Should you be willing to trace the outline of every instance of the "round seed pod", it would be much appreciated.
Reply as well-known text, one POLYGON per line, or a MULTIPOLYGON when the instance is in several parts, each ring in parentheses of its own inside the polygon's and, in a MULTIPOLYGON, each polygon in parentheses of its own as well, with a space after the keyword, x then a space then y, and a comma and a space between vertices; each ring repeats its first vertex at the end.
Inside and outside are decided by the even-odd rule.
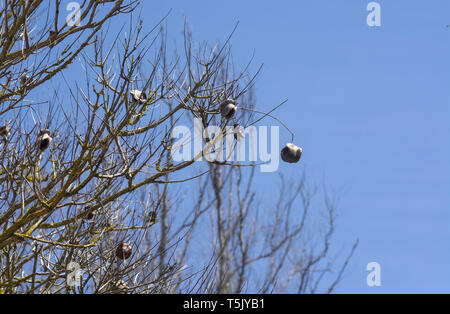
POLYGON ((302 153, 302 149, 294 144, 292 143, 288 143, 281 151, 281 159, 286 162, 289 163, 297 163, 300 159, 302 153))
POLYGON ((147 98, 146 93, 139 90, 131 90, 130 93, 132 96, 134 102, 143 103, 147 100, 147 98))
POLYGON ((41 129, 39 134, 38 135, 37 144, 40 151, 43 151, 49 147, 51 140, 52 142, 51 132, 47 129, 41 129))
POLYGON ((220 104, 220 112, 222 116, 223 117, 228 120, 230 120, 235 114, 237 109, 236 102, 230 99, 227 99, 227 100, 220 104))
POLYGON ((132 252, 132 249, 130 245, 126 243, 122 242, 121 242, 117 248, 116 251, 116 257, 119 259, 123 260, 127 259, 131 256, 132 252))
POLYGON ((26 85, 30 83, 31 79, 31 78, 26 72, 24 73, 20 76, 20 81, 21 87, 25 87, 26 85))
POLYGON ((87 208, 88 214, 87 212, 86 219, 88 220, 92 220, 96 214, 96 211, 90 208, 87 208))
POLYGON ((0 126, 0 136, 3 137, 4 140, 7 141, 9 134, 10 136, 10 131, 8 126, 6 125, 2 126, 0 126))

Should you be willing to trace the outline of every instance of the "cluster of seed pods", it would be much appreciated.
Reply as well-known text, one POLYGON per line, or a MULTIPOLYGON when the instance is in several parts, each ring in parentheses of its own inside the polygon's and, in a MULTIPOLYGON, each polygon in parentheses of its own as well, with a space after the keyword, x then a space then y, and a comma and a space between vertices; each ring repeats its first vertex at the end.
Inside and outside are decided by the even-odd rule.
MULTIPOLYGON (((281 159, 288 163, 296 163, 300 160, 302 153, 302 149, 298 146, 292 143, 288 143, 281 151, 281 159)), ((237 110, 236 102, 232 99, 227 99, 220 104, 219 109, 221 115, 224 119, 228 120, 232 119, 235 115, 237 110)), ((239 124, 234 124, 234 136, 237 141, 239 136, 241 139, 243 136, 239 131, 240 127, 239 124)))

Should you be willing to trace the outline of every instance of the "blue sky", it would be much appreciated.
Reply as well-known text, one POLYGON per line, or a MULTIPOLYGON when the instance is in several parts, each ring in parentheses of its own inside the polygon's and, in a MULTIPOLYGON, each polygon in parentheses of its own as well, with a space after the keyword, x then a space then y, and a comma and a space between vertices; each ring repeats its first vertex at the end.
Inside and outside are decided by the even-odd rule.
MULTIPOLYGON (((264 63, 263 71, 257 82, 257 101, 260 109, 268 109, 288 97, 289 103, 278 110, 277 115, 296 133, 296 141, 303 149, 302 162, 294 166, 283 164, 279 170, 290 175, 306 167, 312 181, 323 182, 340 194, 338 229, 335 240, 338 247, 349 247, 357 237, 361 243, 336 293, 450 292, 449 194, 450 180, 449 121, 450 90, 450 27, 450 1, 381 1, 381 27, 369 27, 366 23, 368 0, 309 1, 145 1, 142 13, 148 23, 155 21, 172 8, 168 21, 169 35, 181 31, 185 17, 197 40, 224 40, 238 20, 239 27, 232 40, 234 58, 243 63, 256 53, 254 64, 264 63), (381 287, 366 286, 366 265, 373 260, 381 264, 381 287)), ((261 192, 277 174, 262 175, 261 192)), ((290 141, 289 134, 282 131, 281 142, 290 141)))

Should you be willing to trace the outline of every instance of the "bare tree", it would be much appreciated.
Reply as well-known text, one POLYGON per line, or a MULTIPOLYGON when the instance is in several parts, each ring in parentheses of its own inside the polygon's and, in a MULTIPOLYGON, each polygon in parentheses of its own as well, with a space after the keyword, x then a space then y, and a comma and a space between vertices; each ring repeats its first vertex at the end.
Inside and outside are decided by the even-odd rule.
POLYGON ((162 19, 147 32, 134 12, 138 1, 83 1, 75 24, 60 21, 61 4, 58 0, 48 5, 43 1, 5 0, 1 8, 0 101, 2 148, 0 155, 0 293, 169 293, 312 292, 318 292, 322 278, 333 271, 337 272, 325 292, 331 292, 341 277, 355 246, 340 267, 329 262, 330 242, 335 224, 334 203, 327 201, 324 205, 326 217, 325 232, 316 243, 307 237, 312 193, 308 192, 304 178, 288 187, 283 177, 278 203, 260 205, 252 184, 255 172, 255 163, 212 160, 194 163, 210 154, 229 132, 232 119, 245 127, 270 116, 270 112, 255 120, 254 80, 259 71, 250 76, 248 65, 236 72, 231 56, 230 37, 223 42, 212 46, 207 43, 195 46, 189 30, 185 26, 182 48, 169 53, 162 19), (204 128, 218 124, 220 132, 207 134, 204 147, 187 160, 179 161, 173 159, 174 145, 172 130, 181 122, 191 123, 196 118, 204 128), (129 20, 117 34, 110 34, 108 26, 118 16, 128 16, 129 20), (83 73, 84 81, 71 77, 66 70, 76 66, 83 73), (47 99, 43 90, 51 90, 53 95, 47 99), (264 216, 258 209, 264 207, 264 216))

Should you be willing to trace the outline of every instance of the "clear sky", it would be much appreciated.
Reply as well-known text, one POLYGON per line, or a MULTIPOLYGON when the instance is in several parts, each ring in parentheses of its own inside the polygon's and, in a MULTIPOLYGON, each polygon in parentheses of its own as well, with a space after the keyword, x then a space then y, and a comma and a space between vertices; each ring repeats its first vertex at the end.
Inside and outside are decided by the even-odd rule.
MULTIPOLYGON (((338 229, 334 240, 338 247, 350 248, 352 241, 359 237, 360 245, 337 292, 376 293, 407 292, 450 292, 449 188, 450 184, 449 116, 450 94, 450 27, 450 2, 446 0, 422 1, 414 0, 378 1, 381 6, 381 27, 369 27, 366 22, 368 0, 302 1, 213 1, 209 0, 183 1, 145 1, 142 13, 148 23, 155 21, 172 8, 172 12, 168 20, 169 34, 179 34, 186 18, 197 40, 224 40, 238 20, 239 27, 232 41, 234 57, 243 64, 256 52, 255 64, 264 63, 264 69, 257 82, 257 106, 265 110, 288 98, 289 102, 276 113, 296 133, 296 141, 303 149, 302 162, 294 166, 283 164, 279 170, 289 174, 306 168, 312 181, 323 182, 340 193, 338 229), (381 287, 368 287, 366 283, 366 265, 373 260, 381 264, 381 287)), ((261 188, 278 174, 263 174, 261 188)), ((290 140, 281 128, 282 142, 290 140)))

